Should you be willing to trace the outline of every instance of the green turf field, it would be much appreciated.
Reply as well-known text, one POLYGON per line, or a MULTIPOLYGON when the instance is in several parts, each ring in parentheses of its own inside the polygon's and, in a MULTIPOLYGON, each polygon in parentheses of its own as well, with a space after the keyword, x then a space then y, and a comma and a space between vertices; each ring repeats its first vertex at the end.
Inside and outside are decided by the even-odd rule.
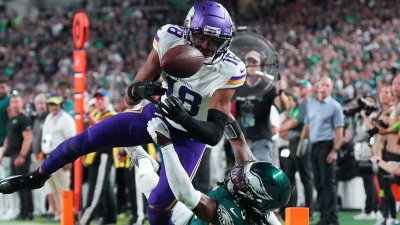
MULTIPOLYGON (((374 221, 355 221, 351 218, 355 215, 359 213, 358 211, 341 211, 339 214, 340 221, 340 225, 372 225, 376 222, 374 221)), ((0 221, 0 225, 55 225, 60 223, 52 223, 47 221, 46 219, 37 217, 32 221, 0 221)), ((128 217, 123 217, 118 219, 118 221, 117 225, 126 225, 128 221, 128 217)), ((313 219, 310 223, 310 225, 315 225, 318 221, 319 216, 315 215, 313 219)), ((96 224, 95 222, 91 222, 92 225, 96 224)), ((146 221, 145 225, 148 225, 148 222, 146 221)))
MULTIPOLYGON (((353 220, 353 216, 361 212, 359 211, 340 211, 339 214, 339 221, 340 225, 371 225, 375 224, 376 221, 374 220, 362 221, 357 221, 353 220)), ((315 215, 310 223, 310 225, 315 225, 319 220, 319 215, 315 215)))

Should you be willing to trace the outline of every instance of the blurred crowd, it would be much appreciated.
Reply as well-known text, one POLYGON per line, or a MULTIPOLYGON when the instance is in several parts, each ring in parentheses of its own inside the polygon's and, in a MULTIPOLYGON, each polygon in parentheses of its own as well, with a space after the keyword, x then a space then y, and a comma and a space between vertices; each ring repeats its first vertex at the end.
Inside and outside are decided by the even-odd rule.
MULTIPOLYGON (((12 87, 19 90, 24 90, 23 93, 33 93, 44 92, 55 93, 55 86, 61 81, 73 85, 72 54, 74 48, 71 34, 73 13, 58 13, 50 9, 43 9, 36 19, 25 17, 21 18, 4 11, 0 11, 1 24, 0 33, 0 60, 1 75, 9 78, 12 87)), ((136 73, 139 67, 146 59, 151 46, 153 36, 158 28, 163 24, 177 22, 167 18, 177 18, 169 16, 171 13, 165 10, 141 9, 135 9, 138 3, 134 1, 125 1, 118 4, 112 2, 107 5, 87 11, 90 21, 89 41, 85 47, 87 51, 87 85, 89 93, 101 86, 111 90, 113 100, 118 100, 123 90, 136 73)), ((152 5, 151 0, 148 4, 152 5)))
MULTIPOLYGON (((256 27, 269 40, 274 44, 280 55, 279 60, 282 75, 292 84, 303 78, 309 79, 313 85, 320 75, 327 75, 334 79, 337 99, 344 102, 371 91, 386 80, 390 80, 399 66, 399 30, 400 24, 396 1, 353 1, 349 3, 342 1, 324 1, 320 4, 309 1, 288 3, 284 1, 273 5, 253 7, 249 7, 250 12, 234 15, 236 25, 244 25, 256 27)), ((139 67, 144 61, 151 46, 152 38, 156 31, 162 24, 169 23, 181 24, 187 9, 177 8, 173 12, 161 9, 139 8, 134 1, 112 2, 107 5, 87 11, 90 19, 90 31, 89 40, 85 48, 88 52, 87 87, 93 88, 92 92, 101 85, 112 91, 112 100, 119 99, 119 94, 136 73, 139 67)), ((48 9, 40 12, 36 19, 15 17, 3 10, 0 14, 1 21, 0 32, 1 74, 9 77, 14 88, 34 92, 54 92, 54 84, 61 80, 72 83, 72 62, 71 57, 73 49, 71 34, 71 24, 73 13, 57 13, 48 9)))
MULTIPOLYGON (((285 90, 289 103, 287 108, 269 111, 273 152, 271 157, 287 172, 291 170, 284 149, 298 148, 302 128, 297 127, 295 147, 291 143, 294 127, 289 126, 291 118, 296 121, 300 103, 318 92, 318 81, 330 79, 332 86, 331 95, 347 113, 343 122, 344 132, 336 171, 347 171, 336 175, 340 180, 348 180, 359 174, 355 168, 356 159, 366 160, 374 154, 390 160, 400 161, 399 153, 383 144, 398 139, 387 129, 395 125, 391 113, 396 112, 396 93, 392 92, 397 83, 392 81, 400 69, 400 13, 398 1, 358 0, 360 1, 256 1, 249 3, 246 11, 236 10, 233 17, 237 26, 245 25, 256 30, 273 43, 279 54, 278 60, 281 79, 279 90, 285 90), (384 123, 376 125, 381 116, 384 123), (354 147, 357 143, 358 147, 354 158, 354 147), (367 133, 363 136, 359 133, 360 129, 367 133)), ((8 99, 19 95, 21 109, 34 126, 36 121, 41 120, 43 124, 50 106, 59 105, 73 117, 73 84, 71 23, 74 13, 57 12, 44 8, 36 18, 18 17, 1 8, 0 13, 0 74, 5 94, 10 93, 8 99), (40 99, 46 109, 36 105, 40 99), (55 95, 63 100, 54 100, 55 95)), ((90 21, 89 40, 85 46, 88 55, 87 90, 87 126, 93 125, 110 114, 124 111, 127 107, 123 104, 121 95, 147 57, 156 30, 162 25, 168 23, 182 24, 188 8, 170 4, 166 1, 145 1, 146 7, 138 7, 138 1, 105 1, 95 8, 90 4, 85 5, 90 21)), ((133 216, 131 223, 141 224, 144 218, 141 200, 134 187, 128 186, 136 180, 129 170, 129 160, 123 150, 114 149, 114 167, 122 167, 122 172, 111 173, 117 185, 112 188, 113 182, 104 184, 111 191, 117 189, 114 201, 118 202, 115 214, 127 212, 133 216), (123 198, 128 191, 130 199, 123 198)), ((211 163, 200 176, 206 180, 199 179, 198 185, 203 186, 201 191, 205 192, 224 177, 224 173, 234 160, 229 150, 222 141, 216 148, 225 148, 223 157, 220 151, 210 151, 208 156, 211 163)), ((373 176, 363 175, 367 198, 366 207, 357 219, 376 219, 378 210, 375 190, 368 189, 373 186, 373 176)), ((57 198, 48 200, 51 205, 47 211, 39 199, 33 200, 42 207, 20 215, 22 219, 29 219, 33 214, 49 214, 52 220, 59 220, 59 207, 57 198)), ((300 171, 303 185, 307 187, 304 205, 318 209, 324 202, 316 202, 312 206, 312 184, 308 174, 300 171)), ((390 218, 393 223, 397 222, 393 205, 394 198, 388 193, 383 218, 390 218)), ((42 146, 32 153, 32 169, 44 156, 40 154, 42 146)), ((7 210, 0 208, 0 219, 15 219, 18 215, 7 215, 7 210)), ((3 104, 1 113, 16 116, 6 108, 6 101, 0 96, 3 104)), ((392 182, 381 177, 380 184, 386 189, 392 182)), ((32 139, 42 144, 43 137, 34 135, 32 139)), ((6 117, 1 117, 1 125, 5 130, 6 117)), ((148 146, 156 158, 156 146, 148 146)), ((296 169, 309 168, 311 161, 296 169)), ((293 198, 290 204, 297 205, 297 198, 293 198)), ((10 208, 17 207, 9 200, 10 208)), ((295 163, 304 162, 304 158, 295 163)), ((92 195, 87 202, 92 202, 92 195)), ((66 189, 69 184, 63 184, 66 189)))
POLYGON ((306 1, 285 5, 280 5, 264 10, 258 10, 245 15, 252 16, 250 24, 242 22, 238 24, 258 26, 263 35, 275 45, 279 52, 280 58, 281 74, 293 85, 298 79, 307 78, 313 85, 319 77, 326 75, 332 78, 335 84, 334 94, 340 102, 345 103, 354 98, 372 92, 383 83, 392 79, 394 74, 400 69, 399 28, 399 14, 397 1, 322 1, 318 4, 311 1, 306 1))

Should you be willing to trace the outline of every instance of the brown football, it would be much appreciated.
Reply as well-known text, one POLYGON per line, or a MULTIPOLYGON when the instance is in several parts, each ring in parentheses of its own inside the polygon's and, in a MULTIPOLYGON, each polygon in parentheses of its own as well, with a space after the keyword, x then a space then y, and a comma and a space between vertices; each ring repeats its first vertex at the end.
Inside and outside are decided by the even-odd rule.
POLYGON ((180 78, 186 78, 191 76, 197 72, 203 66, 204 58, 203 54, 196 48, 189 45, 177 45, 166 52, 162 58, 160 64, 162 69, 168 74, 175 77, 180 78))

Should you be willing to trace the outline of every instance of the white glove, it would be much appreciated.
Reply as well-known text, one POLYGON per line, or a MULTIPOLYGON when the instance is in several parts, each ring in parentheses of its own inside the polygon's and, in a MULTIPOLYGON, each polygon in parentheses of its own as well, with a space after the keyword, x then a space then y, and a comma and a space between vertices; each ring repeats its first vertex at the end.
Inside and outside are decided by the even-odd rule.
POLYGON ((148 122, 147 126, 147 130, 150 135, 155 143, 158 144, 157 136, 156 131, 162 134, 169 139, 170 139, 170 135, 168 127, 160 118, 156 117, 154 118, 148 122))

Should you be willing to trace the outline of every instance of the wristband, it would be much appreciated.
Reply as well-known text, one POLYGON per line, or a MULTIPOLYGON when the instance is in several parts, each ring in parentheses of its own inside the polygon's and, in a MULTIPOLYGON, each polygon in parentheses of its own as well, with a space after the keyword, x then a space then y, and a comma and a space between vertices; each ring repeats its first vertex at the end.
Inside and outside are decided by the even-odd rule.
POLYGON ((241 134, 242 132, 238 123, 235 119, 232 123, 226 124, 224 129, 225 131, 224 135, 228 141, 229 140, 231 139, 238 138, 241 134))
POLYGON ((130 100, 132 100, 136 105, 140 100, 141 102, 141 98, 137 96, 132 92, 134 92, 134 88, 137 83, 133 84, 132 84, 128 87, 127 92, 127 94, 130 100))
POLYGON ((393 125, 394 130, 397 134, 398 133, 400 129, 400 125, 399 122, 395 122, 393 125))

